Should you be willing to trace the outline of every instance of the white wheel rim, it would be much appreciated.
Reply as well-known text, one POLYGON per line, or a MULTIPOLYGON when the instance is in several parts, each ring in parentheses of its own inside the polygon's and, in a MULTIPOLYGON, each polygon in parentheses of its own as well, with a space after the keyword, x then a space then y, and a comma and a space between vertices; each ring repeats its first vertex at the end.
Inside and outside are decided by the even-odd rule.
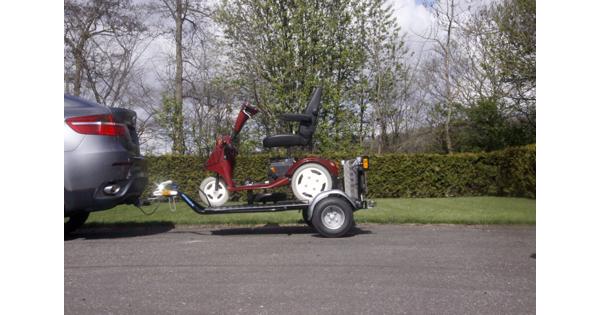
POLYGON ((319 193, 327 189, 328 185, 328 178, 326 174, 321 170, 313 167, 309 167, 301 171, 296 178, 295 183, 294 182, 298 194, 302 196, 308 200, 313 198, 319 193))
POLYGON ((221 202, 225 197, 226 199, 225 187, 222 182, 217 183, 216 185, 216 180, 214 180, 210 182, 205 186, 203 191, 206 196, 206 197, 210 203, 217 203, 221 202))
POLYGON ((325 227, 332 230, 336 230, 340 228, 344 224, 345 220, 345 215, 343 211, 340 207, 336 206, 328 206, 322 211, 321 216, 321 221, 325 227))

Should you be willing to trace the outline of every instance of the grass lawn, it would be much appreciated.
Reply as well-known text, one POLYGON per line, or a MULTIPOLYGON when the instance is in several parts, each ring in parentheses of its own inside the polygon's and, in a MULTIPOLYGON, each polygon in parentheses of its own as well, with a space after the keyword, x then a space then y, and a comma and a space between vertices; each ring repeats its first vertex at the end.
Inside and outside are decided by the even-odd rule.
MULTIPOLYGON (((459 197, 455 198, 400 198, 376 199, 377 204, 375 208, 355 212, 355 219, 357 223, 401 224, 406 223, 431 224, 535 224, 536 217, 535 200, 522 198, 488 197, 459 197)), ((148 224, 146 223, 185 225, 191 224, 228 225, 253 225, 302 223, 299 211, 292 211, 268 213, 210 215, 200 215, 194 212, 184 203, 178 203, 175 212, 170 211, 167 204, 161 204, 154 214, 146 215, 133 206, 120 206, 110 210, 91 213, 86 225, 90 226, 110 224, 148 224)))

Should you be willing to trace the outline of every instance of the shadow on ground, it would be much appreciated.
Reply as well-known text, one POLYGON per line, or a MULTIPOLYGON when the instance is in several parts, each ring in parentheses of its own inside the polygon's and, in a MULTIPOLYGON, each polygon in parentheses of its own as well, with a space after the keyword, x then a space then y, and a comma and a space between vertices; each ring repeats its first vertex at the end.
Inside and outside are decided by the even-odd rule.
POLYGON ((151 223, 133 223, 111 224, 99 224, 87 225, 64 237, 65 240, 84 239, 101 239, 124 238, 159 234, 169 232, 176 227, 170 222, 153 222, 151 223))
MULTIPOLYGON (((73 233, 69 235, 65 235, 65 241, 79 239, 111 239, 146 236, 170 232, 173 233, 191 233, 201 235, 236 236, 237 235, 272 235, 283 234, 287 235, 300 234, 313 234, 314 237, 322 237, 313 228, 303 225, 296 226, 292 225, 281 226, 277 224, 267 224, 263 226, 241 227, 229 227, 219 226, 215 227, 205 226, 186 226, 183 228, 175 230, 175 225, 169 222, 153 222, 151 223, 142 223, 100 224, 87 225, 77 230, 73 233)), ((354 227, 343 237, 351 237, 363 234, 371 234, 371 231, 354 227)))
MULTIPOLYGON (((295 234, 313 234, 317 237, 322 237, 312 228, 308 226, 281 226, 274 224, 268 224, 268 225, 257 227, 224 228, 212 231, 212 235, 226 236, 235 235, 261 235, 284 234, 290 235, 295 234)), ((350 237, 362 234, 371 234, 372 232, 367 230, 363 230, 357 227, 353 227, 344 237, 350 237)))

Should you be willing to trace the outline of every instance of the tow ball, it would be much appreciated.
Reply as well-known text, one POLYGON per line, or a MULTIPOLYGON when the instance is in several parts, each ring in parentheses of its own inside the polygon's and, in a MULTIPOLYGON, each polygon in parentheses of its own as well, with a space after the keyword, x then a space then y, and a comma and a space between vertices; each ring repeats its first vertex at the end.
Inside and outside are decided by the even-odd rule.
POLYGON ((156 184, 156 189, 152 192, 151 197, 144 199, 139 199, 136 205, 137 208, 141 210, 145 214, 153 214, 157 209, 161 203, 167 202, 171 211, 176 211, 176 199, 179 194, 178 189, 178 185, 171 180, 169 180, 156 184), (151 212, 144 208, 146 207, 151 207, 151 212))

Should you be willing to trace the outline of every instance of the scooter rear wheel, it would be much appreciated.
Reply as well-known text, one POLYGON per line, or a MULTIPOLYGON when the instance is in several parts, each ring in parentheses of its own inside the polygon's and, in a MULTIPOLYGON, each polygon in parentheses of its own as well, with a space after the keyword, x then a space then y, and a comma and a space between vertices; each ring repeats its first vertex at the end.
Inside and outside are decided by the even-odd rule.
POLYGON ((308 163, 299 167, 294 173, 292 178, 291 187, 295 197, 299 200, 309 202, 318 194, 323 191, 331 190, 333 185, 332 177, 326 168, 319 164, 315 163, 308 163))
POLYGON ((215 177, 207 177, 201 182, 199 192, 199 196, 202 202, 212 207, 216 207, 224 205, 228 201, 229 197, 229 193, 226 187, 226 184, 221 180, 217 181, 215 177))

